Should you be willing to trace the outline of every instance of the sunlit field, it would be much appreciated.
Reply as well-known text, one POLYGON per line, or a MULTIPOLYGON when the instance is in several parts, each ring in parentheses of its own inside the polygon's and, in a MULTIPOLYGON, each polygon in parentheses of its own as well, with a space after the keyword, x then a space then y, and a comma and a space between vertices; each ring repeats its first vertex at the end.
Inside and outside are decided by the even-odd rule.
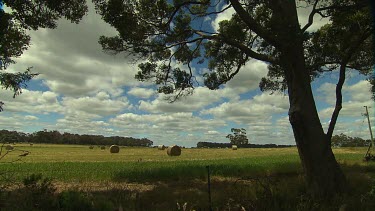
MULTIPOLYGON (((15 145, 15 150, 6 155, 1 161, 0 172, 9 172, 15 178, 20 180, 28 175, 40 173, 57 181, 71 182, 108 181, 125 181, 138 182, 205 178, 207 174, 206 166, 210 166, 212 176, 229 177, 246 177, 262 175, 299 174, 302 170, 296 148, 260 149, 240 149, 236 150, 226 149, 182 149, 182 156, 168 156, 165 150, 154 148, 121 147, 120 152, 111 154, 108 145, 104 151, 97 146, 92 149, 88 146, 70 145, 51 145, 35 144, 33 145, 15 145), (31 153, 20 160, 21 150, 26 150, 31 153)), ((373 165, 361 162, 366 149, 364 148, 343 148, 334 150, 337 159, 346 165, 373 165)))
MULTIPOLYGON (((0 167, 2 187, 10 187, 11 193, 2 201, 8 201, 8 210, 24 210, 38 203, 46 203, 45 207, 49 207, 52 211, 58 207, 63 210, 91 210, 117 210, 120 206, 124 210, 182 210, 180 205, 186 204, 187 210, 207 210, 209 204, 207 189, 207 166, 209 166, 211 179, 212 205, 216 210, 240 210, 241 206, 256 207, 260 210, 309 210, 318 205, 303 194, 307 192, 304 185, 304 178, 296 147, 271 149, 182 149, 182 156, 172 157, 168 156, 166 150, 159 150, 155 148, 144 148, 122 147, 118 154, 110 154, 108 145, 104 151, 97 146, 92 149, 88 146, 68 145, 56 145, 34 144, 33 146, 18 144, 13 151, 8 152, 3 149, 0 167), (40 174, 44 178, 51 178, 52 184, 44 183, 42 179, 34 181, 33 185, 26 186, 25 179, 40 174), (26 151, 31 152, 26 156, 22 156, 26 151)), ((348 179, 349 186, 353 188, 349 195, 333 203, 319 205, 330 210, 338 210, 344 200, 352 208, 363 210, 370 210, 375 207, 371 193, 372 187, 371 182, 375 172, 375 164, 362 161, 367 148, 341 148, 333 150, 337 159, 341 165, 348 179)))

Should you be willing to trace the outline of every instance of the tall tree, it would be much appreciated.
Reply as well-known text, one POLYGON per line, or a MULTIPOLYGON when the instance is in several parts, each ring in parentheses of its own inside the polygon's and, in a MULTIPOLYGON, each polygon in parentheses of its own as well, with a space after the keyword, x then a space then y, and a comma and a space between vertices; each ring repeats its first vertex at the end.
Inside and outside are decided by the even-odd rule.
POLYGON ((210 72, 204 74, 205 84, 209 89, 217 89, 236 76, 243 66, 248 62, 255 59, 267 63, 269 67, 268 75, 260 83, 261 90, 287 90, 290 105, 289 117, 310 192, 314 195, 324 197, 343 191, 345 184, 345 177, 333 154, 330 141, 337 117, 341 108, 341 91, 345 78, 346 68, 356 69, 365 74, 369 74, 370 66, 374 64, 369 47, 373 41, 370 32, 374 29, 371 24, 369 4, 369 0, 215 0, 138 0, 94 0, 97 10, 105 21, 117 29, 119 35, 112 37, 101 36, 99 42, 105 51, 112 53, 126 52, 144 62, 139 65, 140 70, 136 76, 139 81, 153 80, 158 87, 158 91, 167 95, 172 102, 181 96, 192 93, 196 82, 194 72, 191 67, 192 63, 204 64, 206 58, 210 72), (325 133, 319 118, 310 83, 323 72, 336 70, 340 70, 340 79, 336 88, 337 101, 329 130, 325 133), (234 9, 234 15, 228 20, 220 22, 218 31, 214 30, 205 20, 209 20, 228 9, 234 9), (327 19, 331 22, 314 33, 308 32, 316 15, 327 19), (307 25, 300 25, 296 8, 306 6, 311 9, 307 25), (184 65, 185 69, 173 66, 172 61, 184 65))
MULTIPOLYGON (((78 23, 87 12, 86 0, 2 0, 0 9, 0 86, 5 89, 11 89, 14 93, 13 97, 14 97, 22 93, 22 88, 26 87, 28 81, 37 75, 36 73, 31 73, 31 66, 24 72, 13 73, 4 71, 11 65, 15 63, 14 59, 21 56, 25 50, 27 50, 30 45, 30 37, 27 32, 30 30, 37 30, 40 28, 50 28, 52 29, 57 27, 57 21, 62 17, 66 18, 74 23, 78 23), (3 6, 7 7, 7 13, 4 9, 3 6)), ((0 101, 0 111, 2 111, 3 102, 0 101)))
POLYGON ((229 139, 230 139, 230 143, 234 145, 237 145, 248 144, 248 139, 246 135, 246 129, 242 128, 231 128, 231 132, 234 134, 229 134, 225 137, 229 139))

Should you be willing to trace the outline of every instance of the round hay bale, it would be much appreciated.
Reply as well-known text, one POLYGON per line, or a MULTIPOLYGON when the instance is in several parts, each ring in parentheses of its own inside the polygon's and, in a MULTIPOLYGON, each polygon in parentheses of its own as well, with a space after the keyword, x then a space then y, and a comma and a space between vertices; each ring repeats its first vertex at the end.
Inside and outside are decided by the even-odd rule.
POLYGON ((163 145, 158 145, 158 150, 164 150, 166 147, 163 145))
POLYGON ((237 145, 232 145, 232 150, 237 150, 238 149, 237 145))
POLYGON ((118 145, 111 145, 110 148, 110 153, 119 153, 120 149, 118 145))
POLYGON ((7 145, 5 149, 9 151, 12 151, 14 148, 15 147, 11 145, 7 145))
POLYGON ((89 149, 93 149, 95 147, 93 146, 89 146, 89 149))
POLYGON ((105 146, 101 146, 100 148, 101 150, 105 150, 105 146))
POLYGON ((181 148, 179 146, 175 145, 171 146, 169 146, 167 150, 167 154, 170 156, 180 156, 181 154, 181 148))

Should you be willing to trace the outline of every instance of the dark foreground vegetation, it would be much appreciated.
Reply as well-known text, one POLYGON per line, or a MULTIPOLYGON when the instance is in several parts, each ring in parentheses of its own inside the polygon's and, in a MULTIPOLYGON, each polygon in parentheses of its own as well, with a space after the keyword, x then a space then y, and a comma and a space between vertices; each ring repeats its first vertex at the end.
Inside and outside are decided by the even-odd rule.
MULTIPOLYGON (((1 189, 0 210, 101 210, 209 210, 209 204, 207 188, 207 178, 192 179, 188 180, 180 179, 150 183, 108 183, 95 186, 97 184, 79 184, 68 188, 60 184, 54 184, 51 180, 40 175, 33 174, 25 178, 17 188, 1 189)), ((212 198, 211 207, 215 210, 339 210, 375 210, 375 182, 368 174, 374 175, 375 168, 361 168, 357 166, 343 165, 345 171, 348 176, 349 190, 346 194, 339 195, 328 200, 314 200, 307 194, 303 176, 298 173, 275 175, 267 175, 255 177, 233 178, 213 177, 211 181, 211 194, 212 198)))
POLYGON ((35 132, 30 134, 21 132, 4 130, 0 130, 0 142, 17 143, 26 142, 35 143, 58 144, 69 144, 92 145, 112 145, 114 144, 122 146, 138 146, 149 147, 153 145, 152 141, 146 138, 142 138, 124 137, 117 136, 105 137, 102 135, 83 135, 67 133, 61 133, 55 130, 53 131, 44 130, 35 132))

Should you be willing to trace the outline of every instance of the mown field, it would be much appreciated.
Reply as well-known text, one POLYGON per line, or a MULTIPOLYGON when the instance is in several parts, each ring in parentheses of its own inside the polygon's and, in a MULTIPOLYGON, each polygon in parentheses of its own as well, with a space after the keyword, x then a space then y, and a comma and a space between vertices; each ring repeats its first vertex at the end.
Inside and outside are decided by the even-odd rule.
POLYGON ((33 146, 20 144, 15 146, 15 150, 7 154, 3 149, 0 165, 0 182, 10 184, 8 193, 0 191, 0 210, 24 210, 32 207, 36 210, 116 210, 120 207, 124 210, 185 210, 180 206, 186 203, 186 210, 208 210, 209 205, 215 210, 275 210, 338 210, 344 202, 351 210, 375 210, 375 163, 362 161, 367 148, 346 148, 334 149, 335 156, 341 165, 347 177, 350 194, 324 202, 312 201, 307 192, 296 147, 272 149, 240 149, 236 151, 229 149, 183 149, 180 157, 169 157, 165 151, 154 148, 144 148, 122 147, 118 154, 111 154, 108 147, 103 151, 97 146, 90 150, 88 146, 68 145, 54 145, 34 144, 33 146), (52 179, 52 185, 40 178, 27 186, 24 179, 33 174, 52 179), (212 202, 208 203, 207 182, 207 170, 206 166, 210 166, 212 202), (31 152, 27 156, 22 157, 24 150, 31 152))
MULTIPOLYGON (((70 145, 50 145, 36 144, 32 146, 17 144, 15 150, 7 155, 1 160, 0 171, 12 173, 13 177, 21 179, 30 174, 39 173, 58 181, 72 182, 103 181, 133 181, 138 182, 190 178, 201 178, 207 175, 206 166, 210 165, 212 176, 235 177, 241 177, 261 175, 283 174, 300 173, 301 169, 297 148, 259 149, 240 149, 236 151, 229 149, 182 149, 182 155, 175 157, 168 156, 165 150, 159 150, 155 148, 144 148, 122 147, 118 154, 110 154, 108 147, 103 151, 97 146, 90 150, 88 146, 70 145), (20 158, 21 150, 27 150, 31 154, 20 158), (11 162, 21 158, 20 161, 11 162)), ((362 158, 367 149, 364 148, 344 148, 335 150, 335 154, 340 163, 353 166, 358 165, 372 168, 372 164, 362 162, 362 158)))

